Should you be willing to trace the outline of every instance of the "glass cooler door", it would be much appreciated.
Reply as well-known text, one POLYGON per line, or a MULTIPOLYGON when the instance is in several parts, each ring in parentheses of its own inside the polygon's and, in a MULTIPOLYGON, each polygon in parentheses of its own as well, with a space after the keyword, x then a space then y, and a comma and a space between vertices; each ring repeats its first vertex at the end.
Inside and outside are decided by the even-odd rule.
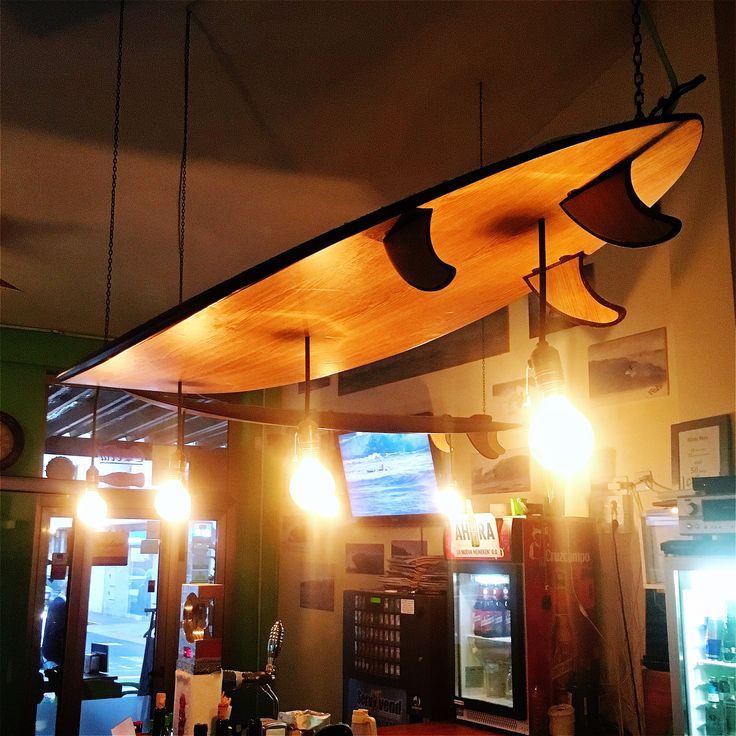
POLYGON ((515 565, 483 565, 476 563, 465 563, 460 571, 453 572, 455 640, 455 697, 478 709, 514 717, 523 717, 526 704, 522 613, 519 575, 515 565))
POLYGON ((673 720, 674 732, 691 736, 715 736, 736 735, 736 561, 716 558, 680 558, 669 561, 667 599, 667 608, 673 691, 673 720))

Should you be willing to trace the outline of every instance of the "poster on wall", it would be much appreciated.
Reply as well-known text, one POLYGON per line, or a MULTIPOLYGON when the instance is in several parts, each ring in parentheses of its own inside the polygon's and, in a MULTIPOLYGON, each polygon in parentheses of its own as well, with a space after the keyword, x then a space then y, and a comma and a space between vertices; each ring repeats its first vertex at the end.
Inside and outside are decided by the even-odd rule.
POLYGON ((335 570, 335 566, 331 564, 315 564, 307 566, 303 574, 303 578, 300 584, 300 607, 310 609, 329 611, 334 611, 335 570))
POLYGON ((390 548, 392 558, 397 557, 418 557, 427 555, 427 540, 392 540, 390 548))
POLYGON ((669 395, 666 331, 664 327, 605 342, 590 345, 588 349, 589 389, 590 399, 613 397, 630 400, 669 395))
POLYGON ((530 492, 530 461, 528 448, 508 449, 504 454, 493 460, 487 458, 477 453, 473 453, 471 463, 471 491, 472 495, 485 494, 508 493, 519 495, 530 492))
POLYGON ((380 575, 384 574, 384 544, 348 543, 345 547, 346 560, 345 565, 345 572, 350 573, 380 575))
POLYGON ((507 422, 524 422, 526 418, 525 402, 526 398, 526 380, 522 378, 515 380, 500 383, 492 385, 492 413, 494 417, 507 422))

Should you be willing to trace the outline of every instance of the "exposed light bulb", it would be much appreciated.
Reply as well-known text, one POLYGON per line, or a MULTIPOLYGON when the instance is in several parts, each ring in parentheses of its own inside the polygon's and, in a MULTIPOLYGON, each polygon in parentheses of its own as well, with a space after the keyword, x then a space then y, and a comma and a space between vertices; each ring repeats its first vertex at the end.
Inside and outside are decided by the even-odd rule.
POLYGON ((79 520, 85 524, 92 527, 99 527, 107 520, 107 504, 100 494, 99 491, 93 488, 88 488, 80 498, 77 505, 76 511, 76 515, 79 520))
POLYGON ((289 488, 291 497, 300 508, 309 513, 327 517, 334 517, 339 512, 339 504, 336 493, 336 485, 333 476, 314 454, 306 453, 299 459, 291 479, 289 488))
POLYGON ((191 510, 191 496, 182 481, 181 477, 172 477, 165 481, 157 491, 154 503, 157 512, 161 518, 167 521, 174 522, 184 521, 190 518, 191 510))
POLYGON ((463 513, 463 500, 458 491, 456 485, 453 481, 439 488, 435 496, 436 504, 441 513, 449 518, 453 518, 463 513))
POLYGON ((535 459, 543 466, 555 472, 563 474, 572 474, 584 468, 590 460, 594 445, 594 436, 592 426, 588 420, 565 396, 558 394, 544 397, 531 418, 528 437, 530 451, 535 459))

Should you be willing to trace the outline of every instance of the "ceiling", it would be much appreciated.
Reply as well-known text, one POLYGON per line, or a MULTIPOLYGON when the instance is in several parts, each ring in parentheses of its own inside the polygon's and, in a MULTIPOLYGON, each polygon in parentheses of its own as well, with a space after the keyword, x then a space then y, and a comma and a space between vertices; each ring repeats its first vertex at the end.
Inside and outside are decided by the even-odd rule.
MULTIPOLYGON (((626 0, 494 2, 192 2, 190 121, 184 296, 190 296, 308 238, 390 202, 476 167, 479 161, 479 82, 483 82, 485 164, 525 149, 542 128, 630 48, 630 3, 626 0)), ((102 335, 108 236, 118 6, 117 2, 3 2, 0 32, 2 36, 2 278, 19 289, 2 289, 2 324, 102 335)), ((182 128, 184 2, 131 2, 126 3, 117 201, 110 332, 115 337, 176 304, 178 296, 177 196, 182 128)))

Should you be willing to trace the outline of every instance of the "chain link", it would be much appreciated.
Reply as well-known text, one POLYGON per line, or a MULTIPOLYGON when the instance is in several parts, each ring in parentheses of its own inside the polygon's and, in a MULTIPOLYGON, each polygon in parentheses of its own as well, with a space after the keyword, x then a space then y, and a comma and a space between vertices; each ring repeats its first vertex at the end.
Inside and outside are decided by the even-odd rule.
POLYGON ((482 374, 482 414, 486 415, 486 366, 485 331, 485 317, 481 319, 481 344, 482 358, 481 362, 482 374))
POLYGON ((184 92, 183 115, 183 138, 180 169, 178 203, 178 238, 179 260, 179 303, 183 302, 184 260, 186 212, 186 184, 187 162, 188 126, 189 102, 189 76, 190 42, 191 10, 188 6, 186 14, 185 40, 184 49, 184 92))
POLYGON ((120 123, 120 108, 122 73, 123 45, 124 17, 124 0, 120 2, 116 82, 114 117, 113 144, 109 230, 107 257, 104 327, 104 341, 108 342, 110 321, 114 244, 115 215, 120 123))
POLYGON ((635 88, 634 101, 636 110, 635 119, 642 119, 644 116, 643 110, 644 100, 644 93, 643 89, 644 79, 642 69, 642 56, 641 49, 642 37, 640 31, 641 19, 639 11, 641 0, 632 0, 633 14, 632 13, 633 34, 632 38, 633 46, 634 82, 635 88))

